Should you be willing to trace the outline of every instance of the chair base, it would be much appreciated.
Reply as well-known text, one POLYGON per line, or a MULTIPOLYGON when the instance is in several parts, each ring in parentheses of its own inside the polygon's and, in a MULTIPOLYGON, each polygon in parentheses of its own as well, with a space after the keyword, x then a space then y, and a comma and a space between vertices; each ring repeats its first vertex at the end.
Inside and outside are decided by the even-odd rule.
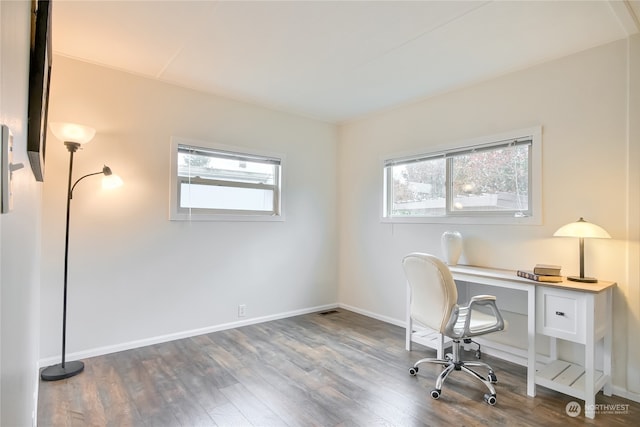
POLYGON ((436 400, 440 397, 443 384, 451 372, 455 370, 465 372, 483 383, 490 392, 484 395, 484 401, 492 406, 496 404, 497 400, 495 388, 493 384, 497 382, 497 378, 491 366, 485 363, 477 361, 462 361, 459 356, 460 348, 460 340, 454 340, 452 345, 453 355, 447 355, 445 359, 429 358, 424 358, 417 361, 409 370, 410 375, 415 376, 418 372, 420 364, 427 363, 442 365, 444 368, 437 378, 435 388, 431 392, 431 397, 436 400), (488 373, 486 378, 469 368, 471 367, 481 367, 487 369, 488 373))

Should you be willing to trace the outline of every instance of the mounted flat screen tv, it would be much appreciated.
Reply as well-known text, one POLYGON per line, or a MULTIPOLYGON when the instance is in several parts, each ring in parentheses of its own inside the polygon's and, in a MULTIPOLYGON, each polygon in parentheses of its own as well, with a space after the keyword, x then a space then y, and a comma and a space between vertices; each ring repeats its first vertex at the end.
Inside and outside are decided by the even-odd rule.
POLYGON ((44 0, 33 0, 33 10, 31 26, 31 42, 29 84, 27 139, 27 150, 32 170, 37 181, 43 181, 45 156, 50 75, 51 69, 51 2, 44 0))

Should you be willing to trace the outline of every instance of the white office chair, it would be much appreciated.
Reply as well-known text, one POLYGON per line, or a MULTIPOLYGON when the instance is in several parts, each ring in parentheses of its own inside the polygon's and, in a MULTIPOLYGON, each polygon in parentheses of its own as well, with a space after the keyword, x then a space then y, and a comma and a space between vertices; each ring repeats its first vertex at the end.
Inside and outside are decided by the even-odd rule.
POLYGON ((496 393, 493 385, 498 379, 489 364, 477 361, 461 361, 460 356, 460 341, 469 342, 472 337, 503 330, 505 323, 496 305, 495 296, 485 295, 474 296, 467 306, 462 307, 457 304, 458 295, 456 285, 448 267, 435 256, 419 253, 412 253, 403 258, 403 266, 411 293, 410 316, 419 323, 431 328, 452 339, 452 355, 448 354, 444 359, 425 358, 418 361, 409 369, 409 373, 414 376, 418 373, 418 366, 423 363, 443 364, 444 368, 437 379, 435 388, 431 392, 431 398, 439 399, 443 383, 453 370, 463 371, 478 379, 486 385, 490 392, 484 395, 484 401, 491 405, 496 403, 496 393), (468 367, 483 367, 488 369, 487 378, 482 376, 468 367))

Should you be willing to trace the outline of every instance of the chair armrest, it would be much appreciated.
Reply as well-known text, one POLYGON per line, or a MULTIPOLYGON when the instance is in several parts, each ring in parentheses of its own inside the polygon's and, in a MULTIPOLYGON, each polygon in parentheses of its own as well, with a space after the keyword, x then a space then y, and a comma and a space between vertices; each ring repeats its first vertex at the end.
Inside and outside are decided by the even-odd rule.
POLYGON ((496 305, 496 297, 491 295, 478 295, 471 298, 467 306, 456 306, 453 311, 446 328, 446 335, 455 338, 466 338, 485 334, 491 332, 500 331, 504 329, 505 323, 496 305), (476 316, 482 318, 479 327, 473 328, 472 321, 472 316, 475 307, 487 307, 491 312, 491 316, 481 311, 476 309, 478 313, 476 316))
POLYGON ((469 303, 469 306, 473 304, 477 301, 496 301, 496 297, 492 295, 477 295, 472 297, 469 303))
POLYGON ((505 323, 503 318, 496 304, 496 297, 491 295, 480 295, 472 297, 468 306, 469 314, 467 321, 471 319, 471 314, 475 306, 481 306, 489 308, 496 320, 495 325, 488 327, 483 327, 476 330, 471 330, 466 321, 465 326, 465 331, 468 331, 469 336, 474 336, 496 331, 500 331, 504 329, 505 323))

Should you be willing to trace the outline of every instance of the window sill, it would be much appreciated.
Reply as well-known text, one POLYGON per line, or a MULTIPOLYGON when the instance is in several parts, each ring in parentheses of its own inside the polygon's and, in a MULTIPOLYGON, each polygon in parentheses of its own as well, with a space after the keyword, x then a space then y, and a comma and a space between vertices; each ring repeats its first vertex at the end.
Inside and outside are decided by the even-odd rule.
POLYGON ((203 222, 284 222, 285 220, 284 215, 240 215, 218 214, 192 214, 172 213, 169 218, 170 221, 180 221, 203 222))

